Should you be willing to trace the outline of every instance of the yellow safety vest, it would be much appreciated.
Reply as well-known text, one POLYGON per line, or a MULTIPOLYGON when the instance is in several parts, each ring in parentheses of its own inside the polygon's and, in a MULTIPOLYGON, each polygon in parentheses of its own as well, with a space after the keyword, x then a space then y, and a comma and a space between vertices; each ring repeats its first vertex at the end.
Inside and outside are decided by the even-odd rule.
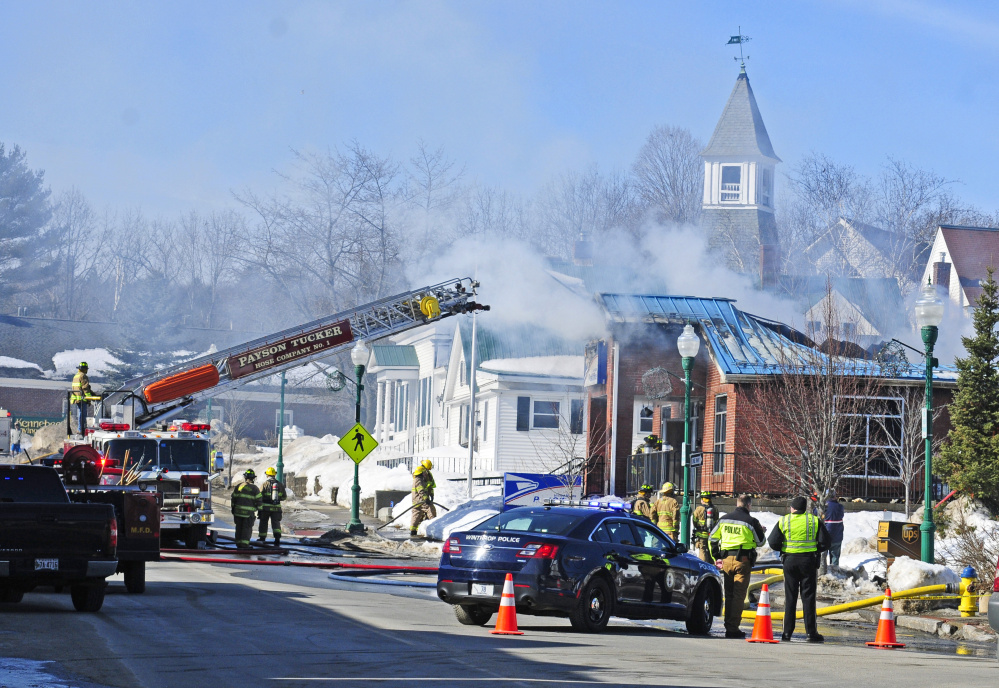
POLYGON ((756 534, 752 526, 746 522, 735 520, 729 520, 723 517, 718 522, 711 534, 710 539, 719 541, 719 548, 724 551, 745 550, 755 550, 757 546, 756 541, 756 534))
POLYGON ((818 539, 819 519, 815 515, 804 513, 792 513, 781 517, 780 528, 784 535, 785 541, 783 552, 788 554, 816 552, 818 548, 818 539))

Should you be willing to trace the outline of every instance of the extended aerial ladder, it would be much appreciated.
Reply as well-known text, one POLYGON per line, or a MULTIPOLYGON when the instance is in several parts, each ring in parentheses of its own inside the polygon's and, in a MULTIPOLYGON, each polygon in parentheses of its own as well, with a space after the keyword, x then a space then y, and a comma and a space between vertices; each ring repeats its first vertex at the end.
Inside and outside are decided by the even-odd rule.
POLYGON ((473 301, 478 283, 468 278, 461 278, 399 294, 206 355, 129 380, 118 389, 104 394, 97 410, 98 417, 124 418, 125 409, 130 406, 132 412, 127 416, 135 430, 149 428, 157 422, 176 416, 195 403, 230 391, 247 383, 314 362, 350 348, 358 340, 375 340, 450 316, 490 308, 473 301))

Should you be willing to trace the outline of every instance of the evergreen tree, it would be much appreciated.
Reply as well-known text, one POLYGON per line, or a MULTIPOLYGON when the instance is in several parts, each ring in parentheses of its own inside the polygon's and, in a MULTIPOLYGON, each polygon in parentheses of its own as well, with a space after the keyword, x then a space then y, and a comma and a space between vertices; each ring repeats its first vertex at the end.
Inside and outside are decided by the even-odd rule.
POLYGON ((47 255, 47 249, 60 239, 60 229, 49 226, 52 213, 49 190, 44 184, 44 172, 31 170, 27 165, 25 153, 16 145, 8 150, 0 142, 0 298, 5 300, 20 292, 33 303, 41 288, 55 279, 56 273, 52 269, 53 261, 47 255))
POLYGON ((957 392, 949 408, 952 425, 952 429, 935 465, 937 472, 947 480, 951 487, 966 494, 972 494, 994 507, 999 504, 999 391, 999 287, 993 278, 994 269, 990 266, 973 314, 974 336, 961 338, 968 356, 955 359, 959 374, 957 392))

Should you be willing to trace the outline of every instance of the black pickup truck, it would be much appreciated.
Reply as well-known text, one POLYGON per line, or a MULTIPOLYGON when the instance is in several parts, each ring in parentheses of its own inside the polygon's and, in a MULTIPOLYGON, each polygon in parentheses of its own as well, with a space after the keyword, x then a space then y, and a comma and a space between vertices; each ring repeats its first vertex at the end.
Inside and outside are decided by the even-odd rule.
POLYGON ((24 465, 0 465, 0 602, 13 603, 20 602, 24 594, 39 586, 69 587, 73 604, 78 611, 97 612, 103 605, 107 577, 115 573, 118 565, 116 554, 118 527, 113 505, 96 503, 76 504, 71 502, 57 472, 51 467, 24 465))

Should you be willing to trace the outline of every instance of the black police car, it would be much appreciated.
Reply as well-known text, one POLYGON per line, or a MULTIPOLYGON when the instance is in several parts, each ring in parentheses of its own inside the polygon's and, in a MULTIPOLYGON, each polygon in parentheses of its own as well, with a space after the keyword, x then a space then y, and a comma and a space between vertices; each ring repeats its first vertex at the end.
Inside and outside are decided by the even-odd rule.
POLYGON ((543 507, 519 507, 495 515, 469 531, 451 534, 443 547, 437 586, 438 598, 454 606, 458 621, 467 625, 485 625, 498 609, 506 573, 513 574, 515 600, 518 614, 567 616, 575 629, 588 632, 603 631, 611 615, 631 619, 681 619, 692 634, 707 634, 722 605, 722 579, 716 567, 686 553, 686 546, 675 542, 646 520, 626 512, 626 504, 603 502, 561 502, 543 507))

